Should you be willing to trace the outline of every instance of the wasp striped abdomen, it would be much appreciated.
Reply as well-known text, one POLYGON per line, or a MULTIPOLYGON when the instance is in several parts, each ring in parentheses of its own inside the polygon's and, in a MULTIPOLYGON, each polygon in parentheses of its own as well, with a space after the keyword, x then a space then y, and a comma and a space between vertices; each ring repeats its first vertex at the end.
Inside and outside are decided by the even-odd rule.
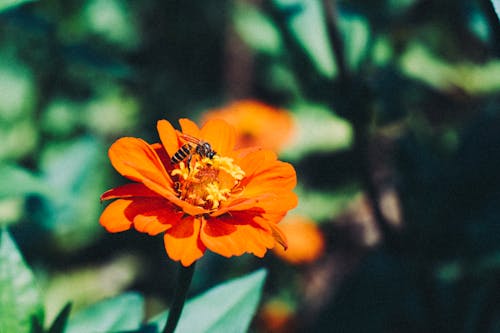
POLYGON ((188 143, 186 143, 172 156, 170 161, 172 164, 176 164, 182 161, 192 153, 192 151, 193 147, 188 143))
POLYGON ((216 152, 214 151, 209 143, 189 135, 185 134, 181 134, 180 137, 183 141, 188 142, 179 148, 179 149, 171 158, 171 164, 177 164, 184 160, 188 157, 188 165, 190 164, 191 158, 195 154, 203 158, 208 158, 212 159, 216 152))

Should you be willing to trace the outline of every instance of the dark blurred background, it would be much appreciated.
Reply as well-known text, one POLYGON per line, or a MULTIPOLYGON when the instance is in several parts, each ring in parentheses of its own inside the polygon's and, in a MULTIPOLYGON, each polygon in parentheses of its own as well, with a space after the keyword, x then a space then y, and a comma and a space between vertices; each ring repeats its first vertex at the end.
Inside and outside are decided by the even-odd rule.
POLYGON ((224 280, 264 266, 270 270, 261 307, 251 330, 258 332, 500 332, 500 23, 491 0, 312 1, 302 0, 191 1, 49 0, 31 2, 2 11, 0 20, 0 223, 8 227, 42 286, 48 322, 71 299, 75 310, 126 290, 137 290, 147 297, 147 317, 164 310, 173 291, 175 266, 166 256, 161 237, 155 238, 133 232, 107 235, 97 221, 103 207, 98 198, 103 191, 126 182, 112 168, 107 157, 108 145, 121 136, 137 136, 151 142, 157 141, 156 120, 167 119, 175 124, 180 116, 200 120, 207 111, 241 99, 253 99, 288 110, 296 125, 295 139, 278 154, 297 168, 299 205, 290 215, 306 216, 320 229, 326 243, 322 254, 307 263, 293 264, 270 254, 263 260, 249 256, 228 259, 209 254, 201 260, 190 292, 194 294, 224 280))

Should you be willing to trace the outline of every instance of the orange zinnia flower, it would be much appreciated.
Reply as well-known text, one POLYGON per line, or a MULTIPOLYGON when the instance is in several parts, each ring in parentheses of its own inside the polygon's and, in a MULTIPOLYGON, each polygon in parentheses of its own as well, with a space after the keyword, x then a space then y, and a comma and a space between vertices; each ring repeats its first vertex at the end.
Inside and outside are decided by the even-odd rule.
POLYGON ((163 233, 166 251, 170 258, 188 266, 201 257, 207 249, 227 257, 249 253, 261 257, 278 242, 286 248, 286 238, 277 225, 286 213, 297 204, 297 197, 292 191, 296 183, 295 169, 289 164, 279 161, 273 152, 264 150, 233 150, 235 139, 234 129, 222 120, 210 120, 201 129, 189 119, 180 119, 182 132, 175 130, 167 120, 160 120, 157 125, 161 143, 149 144, 141 139, 129 137, 118 139, 109 149, 110 162, 118 172, 134 182, 110 190, 101 195, 101 200, 116 199, 106 207, 100 218, 100 223, 110 232, 121 232, 133 227, 138 231, 154 235, 163 233), (209 143, 216 154, 212 156, 195 149, 194 138, 209 143), (191 154, 187 148, 192 148, 191 154))
POLYGON ((212 110, 206 113, 203 118, 204 120, 217 119, 223 119, 236 128, 236 147, 239 148, 257 146, 279 152, 290 140, 295 132, 294 123, 291 113, 283 109, 276 108, 254 100, 243 100, 234 102, 223 108, 212 110))

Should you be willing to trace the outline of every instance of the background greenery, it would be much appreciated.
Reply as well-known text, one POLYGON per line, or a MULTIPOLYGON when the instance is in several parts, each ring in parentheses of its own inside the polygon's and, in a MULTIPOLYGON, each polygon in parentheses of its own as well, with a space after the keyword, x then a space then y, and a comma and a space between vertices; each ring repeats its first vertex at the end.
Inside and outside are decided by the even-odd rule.
MULTIPOLYGON (((166 309, 175 285, 175 265, 166 257, 161 240, 133 232, 109 235, 98 225, 101 192, 124 182, 112 169, 105 152, 117 137, 134 136, 156 142, 155 121, 164 118, 175 122, 180 116, 198 119, 203 112, 241 98, 255 98, 290 110, 300 129, 296 142, 280 154, 295 165, 298 173, 300 205, 294 213, 310 217, 320 225, 328 244, 324 255, 314 263, 294 267, 269 254, 263 261, 249 256, 227 259, 208 254, 199 262, 190 293, 195 296, 222 282, 230 281, 190 301, 185 316, 195 316, 199 331, 242 331, 267 332, 270 324, 261 305, 279 299, 287 308, 282 332, 500 332, 500 25, 495 7, 499 1, 476 0, 326 1, 309 0, 187 1, 56 0, 38 1, 4 0, 0 4, 0 222, 5 228, 0 238, 0 332, 62 332, 81 332, 83 327, 104 331, 158 332, 160 318, 154 316, 166 309), (210 309, 223 300, 219 313, 211 314, 210 309), (236 280, 262 266, 268 269, 236 280)), ((187 333, 196 328, 181 325, 187 333)))

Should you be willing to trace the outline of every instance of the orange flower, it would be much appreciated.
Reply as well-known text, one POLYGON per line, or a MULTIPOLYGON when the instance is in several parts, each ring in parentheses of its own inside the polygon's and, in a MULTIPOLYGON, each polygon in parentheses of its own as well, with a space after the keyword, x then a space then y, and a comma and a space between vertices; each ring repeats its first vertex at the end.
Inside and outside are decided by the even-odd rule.
POLYGON ((101 195, 101 200, 118 199, 107 205, 100 218, 100 223, 110 232, 121 232, 133 227, 138 231, 154 235, 163 233, 166 251, 170 258, 188 266, 201 257, 207 249, 226 257, 241 255, 246 252, 261 257, 278 242, 286 249, 286 239, 277 225, 286 213, 297 204, 297 197, 292 191, 296 183, 295 169, 289 164, 279 161, 273 152, 264 150, 233 150, 235 139, 234 129, 222 120, 210 120, 201 129, 189 119, 180 119, 182 132, 175 130, 167 120, 158 120, 157 127, 161 143, 149 144, 138 138, 126 137, 117 140, 109 149, 110 162, 118 172, 134 182, 110 190, 101 195), (216 153, 213 157, 199 152, 172 163, 171 158, 187 143, 186 136, 208 142, 216 153))
POLYGON ((277 333, 286 332, 288 333, 297 331, 295 319, 296 312, 294 306, 287 301, 276 298, 268 301, 263 305, 258 315, 258 325, 259 331, 277 333))
POLYGON ((206 113, 203 118, 204 120, 217 119, 223 119, 235 127, 237 138, 236 147, 240 148, 257 146, 279 152, 290 140, 294 133, 294 123, 290 113, 284 109, 280 109, 252 100, 241 100, 233 103, 221 109, 212 110, 206 113))
POLYGON ((290 216, 280 225, 281 229, 287 237, 289 248, 286 252, 279 248, 274 249, 275 254, 287 262, 294 264, 302 264, 311 262, 319 258, 324 252, 325 243, 323 235, 314 222, 307 218, 300 216, 290 216))

